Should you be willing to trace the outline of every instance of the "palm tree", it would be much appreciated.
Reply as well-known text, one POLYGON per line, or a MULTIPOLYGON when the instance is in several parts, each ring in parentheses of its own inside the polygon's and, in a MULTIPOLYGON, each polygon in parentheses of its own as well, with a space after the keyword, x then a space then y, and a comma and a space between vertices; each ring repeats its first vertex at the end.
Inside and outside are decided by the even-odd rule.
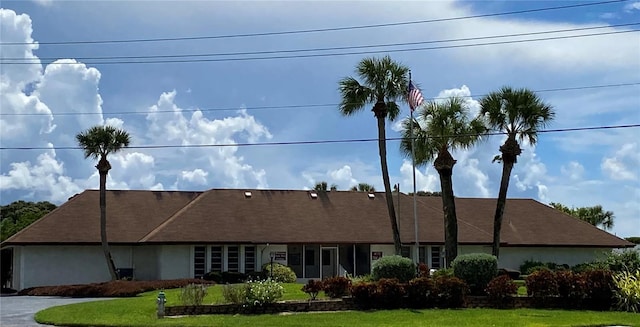
POLYGON ((550 203, 551 206, 558 210, 562 211, 566 213, 589 223, 595 226, 601 226, 605 230, 611 230, 614 225, 614 213, 611 211, 604 211, 602 206, 598 205, 590 207, 586 207, 570 208, 559 203, 550 203))
POLYGON ((109 154, 117 152, 123 148, 128 146, 130 142, 130 136, 126 131, 110 126, 95 126, 76 135, 77 142, 84 152, 85 158, 99 159, 98 164, 95 166, 99 172, 100 180, 100 232, 102 249, 105 257, 112 280, 117 280, 116 268, 108 246, 106 226, 106 179, 111 166, 107 158, 109 154))
POLYGON ((457 235, 458 229, 452 180, 453 168, 457 161, 452 157, 450 150, 469 148, 477 142, 486 129, 480 118, 469 120, 468 115, 469 110, 462 98, 452 97, 443 102, 430 101, 418 109, 417 117, 413 121, 406 119, 403 123, 401 150, 406 156, 412 156, 411 139, 413 135, 415 142, 415 165, 423 165, 433 161, 433 165, 440 177, 441 190, 444 216, 445 236, 445 249, 446 263, 448 268, 457 255, 457 235))
POLYGON ((354 185, 350 190, 352 191, 365 192, 375 192, 375 188, 373 185, 365 183, 358 183, 358 185, 354 185))
POLYGON ((488 94, 480 100, 481 110, 480 114, 492 130, 499 132, 504 132, 508 136, 505 142, 500 148, 501 155, 494 159, 502 162, 503 166, 501 181, 494 219, 493 243, 492 250, 493 255, 499 257, 500 239, 500 234, 511 172, 522 150, 518 141, 527 140, 532 146, 537 142, 537 131, 547 125, 554 117, 554 112, 551 106, 543 102, 533 91, 526 89, 514 89, 504 86, 501 90, 488 94))
POLYGON ((337 190, 337 185, 335 184, 331 184, 330 189, 327 182, 325 181, 321 181, 316 184, 313 189, 316 191, 329 191, 327 190, 333 191, 337 190))
POLYGON ((381 58, 363 58, 356 67, 356 73, 360 81, 353 77, 345 77, 338 83, 341 96, 341 102, 338 110, 345 116, 350 116, 359 112, 369 105, 373 105, 372 110, 377 120, 379 153, 386 200, 396 254, 401 255, 401 243, 392 195, 386 155, 386 118, 393 122, 401 112, 397 101, 406 102, 406 93, 408 82, 408 67, 394 61, 388 56, 381 58))

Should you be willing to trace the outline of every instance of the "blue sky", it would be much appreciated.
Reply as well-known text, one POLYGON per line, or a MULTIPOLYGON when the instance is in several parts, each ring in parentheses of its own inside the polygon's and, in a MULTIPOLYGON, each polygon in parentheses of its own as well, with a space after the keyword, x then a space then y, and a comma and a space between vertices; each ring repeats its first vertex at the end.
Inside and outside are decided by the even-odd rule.
MULTIPOLYGON (((130 131, 134 145, 236 144, 377 138, 376 122, 368 109, 353 117, 341 117, 337 109, 339 79, 350 74, 365 54, 285 59, 149 64, 101 64, 94 57, 220 53, 320 48, 443 40, 640 23, 640 1, 629 1, 560 10, 398 26, 312 33, 183 41, 53 45, 46 42, 164 38, 245 34, 428 20, 578 4, 587 2, 535 1, 308 2, 130 1, 40 1, 2 1, 0 43, 40 41, 39 45, 2 45, 0 121, 1 147, 45 147, 39 150, 0 150, 0 201, 3 205, 16 200, 48 200, 59 204, 85 189, 99 187, 95 165, 75 149, 74 134, 96 124, 109 123, 130 131), (30 65, 8 64, 7 58, 33 58, 30 65)), ((634 84, 625 86, 540 92, 540 96, 555 108, 556 118, 549 129, 640 124, 640 35, 636 32, 577 38, 433 50, 389 52, 392 58, 409 66, 425 97, 465 96, 472 111, 478 111, 477 98, 506 85, 541 90, 603 85, 634 84)), ((376 142, 303 145, 239 146, 191 148, 128 149, 109 158, 113 166, 107 186, 113 189, 203 190, 213 188, 250 188, 305 189, 322 180, 346 189, 361 181, 383 190, 376 142)), ((541 134, 535 146, 523 145, 524 150, 512 174, 509 196, 576 206, 600 205, 616 214, 614 233, 620 236, 640 236, 640 128, 629 128, 541 134)), ((458 197, 496 197, 502 168, 491 161, 504 139, 496 135, 469 150, 455 152, 454 191, 458 197)), ((411 163, 399 153, 396 140, 388 142, 391 183, 400 183, 402 192, 411 190, 411 163)), ((439 191, 438 177, 432 166, 419 167, 417 189, 439 191)), ((541 37, 636 30, 638 25, 534 36, 541 37)), ((422 47, 533 38, 532 36, 413 46, 422 47)), ((388 137, 399 137, 397 124, 388 123, 388 137)), ((405 105, 401 116, 410 114, 405 105)))

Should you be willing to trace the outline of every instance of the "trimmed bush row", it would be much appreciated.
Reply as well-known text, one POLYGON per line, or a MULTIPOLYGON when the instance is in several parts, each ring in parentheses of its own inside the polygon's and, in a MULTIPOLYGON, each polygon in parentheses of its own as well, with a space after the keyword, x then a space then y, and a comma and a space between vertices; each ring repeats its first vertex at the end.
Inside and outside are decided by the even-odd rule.
POLYGON ((82 297, 133 297, 141 293, 155 290, 180 288, 190 284, 216 284, 210 281, 206 281, 199 279, 178 279, 176 280, 140 281, 125 281, 121 280, 99 283, 76 285, 50 286, 28 288, 20 291, 17 295, 42 296, 82 297))

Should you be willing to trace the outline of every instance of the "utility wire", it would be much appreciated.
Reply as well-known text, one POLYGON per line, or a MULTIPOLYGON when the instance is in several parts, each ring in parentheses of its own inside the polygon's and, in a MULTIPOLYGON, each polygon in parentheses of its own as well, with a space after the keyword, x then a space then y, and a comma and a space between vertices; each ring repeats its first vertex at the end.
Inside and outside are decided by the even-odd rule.
MULTIPOLYGON (((245 143, 205 144, 179 145, 154 145, 128 146, 127 149, 148 149, 171 148, 193 148, 222 147, 259 146, 271 146, 294 145, 324 144, 349 143, 377 142, 379 138, 369 138, 367 139, 353 139, 331 140, 292 141, 284 142, 267 142, 245 143)), ((554 133, 563 132, 586 131, 612 129, 635 128, 640 127, 640 124, 631 124, 627 125, 615 125, 571 128, 540 130, 536 133, 554 133)), ((65 146, 61 147, 0 147, 0 151, 5 150, 49 150, 53 149, 58 150, 77 150, 82 148, 78 146, 65 146)), ((500 135, 507 134, 503 132, 490 132, 486 133, 442 136, 439 137, 487 136, 500 135)), ((401 141, 402 137, 395 137, 393 138, 386 138, 386 141, 401 141)))
MULTIPOLYGON (((337 107, 340 103, 329 103, 325 104, 304 104, 290 105, 268 106, 259 106, 243 108, 234 107, 218 108, 182 109, 178 112, 197 112, 232 111, 245 110, 249 111, 258 110, 279 110, 301 108, 334 107, 337 107)), ((120 115, 132 115, 170 113, 177 113, 173 110, 159 110, 155 111, 132 111, 110 112, 106 113, 102 112, 80 112, 44 113, 4 113, 0 112, 0 116, 63 116, 86 115, 102 115, 106 114, 115 116, 120 115)), ((626 83, 582 86, 546 89, 534 90, 533 92, 539 93, 565 91, 605 88, 633 86, 640 85, 640 82, 635 82, 631 83, 626 83)), ((433 97, 429 98, 425 98, 425 100, 440 100, 447 99, 447 97, 433 97)), ((481 94, 479 95, 470 95, 464 98, 484 97, 487 94, 481 94)))
POLYGON ((152 38, 145 38, 121 40, 91 40, 69 41, 21 42, 6 42, 0 43, 0 45, 28 45, 32 44, 49 45, 95 44, 129 43, 152 42, 202 40, 250 37, 314 33, 349 30, 354 30, 385 27, 452 21, 500 16, 533 13, 547 11, 568 9, 591 6, 596 6, 624 2, 628 0, 612 0, 610 1, 603 1, 561 6, 530 9, 505 12, 474 15, 456 17, 400 22, 351 26, 283 31, 239 34, 218 35, 210 36, 178 37, 152 38))
MULTIPOLYGON (((84 64, 90 65, 129 64, 191 63, 214 62, 224 62, 243 61, 262 60, 285 59, 323 57, 386 53, 388 53, 448 49, 495 45, 522 43, 529 42, 553 40, 576 38, 598 36, 628 33, 638 32, 639 30, 627 30, 623 31, 617 31, 587 34, 567 36, 561 36, 532 39, 492 42, 430 47, 423 47, 403 49, 379 50, 331 53, 281 56, 254 57, 234 58, 202 59, 155 60, 151 61, 103 61, 85 62, 84 64)), ((29 62, 17 62, 13 63, 2 63, 5 65, 17 65, 34 64, 29 62)), ((57 64, 63 64, 72 65, 81 63, 66 62, 57 64)))
MULTIPOLYGON (((604 25, 587 27, 544 31, 486 36, 462 38, 398 43, 391 43, 367 45, 332 47, 318 48, 298 49, 260 51, 232 52, 189 54, 156 55, 122 56, 109 56, 85 57, 67 56, 79 60, 106 60, 129 59, 144 59, 204 57, 231 56, 276 54, 283 53, 295 53, 328 51, 390 47, 430 44, 445 43, 480 40, 539 35, 592 30, 608 28, 626 27, 640 25, 640 22, 612 25, 604 25)), ((1 58, 0 63, 20 63, 24 62, 31 63, 38 63, 42 60, 47 61, 53 61, 60 58, 48 57, 42 57, 38 58, 1 58)))

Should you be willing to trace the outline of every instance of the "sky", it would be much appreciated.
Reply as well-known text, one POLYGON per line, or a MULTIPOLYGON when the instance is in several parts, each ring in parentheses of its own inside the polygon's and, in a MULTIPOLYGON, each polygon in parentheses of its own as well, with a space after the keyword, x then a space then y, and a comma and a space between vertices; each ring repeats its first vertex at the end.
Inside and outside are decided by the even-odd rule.
MULTIPOLYGON (((172 190, 205 190, 215 188, 266 189, 308 189, 323 180, 344 190, 364 181, 383 191, 377 142, 290 144, 285 143, 339 140, 376 140, 377 124, 369 108, 349 118, 339 115, 339 79, 354 75, 354 68, 363 57, 388 55, 409 68, 426 99, 463 96, 472 114, 478 113, 480 96, 507 86, 533 89, 557 114, 546 130, 640 124, 640 32, 640 1, 629 0, 596 5, 510 14, 503 13, 591 3, 586 1, 355 1, 351 2, 267 1, 1 1, 0 7, 0 203, 4 205, 17 200, 62 202, 86 189, 97 189, 99 180, 94 160, 84 158, 74 135, 97 124, 109 124, 129 131, 133 146, 109 157, 112 166, 106 186, 110 189, 172 190), (413 43, 388 47, 361 47, 399 43, 413 43), (382 24, 382 27, 329 29, 382 24), (129 57, 174 55, 179 57, 134 58, 129 57), (196 54, 219 54, 212 56, 184 57, 196 54), (299 33, 274 32, 325 30, 299 33)), ((536 145, 526 143, 511 176, 508 198, 531 198, 546 204, 556 202, 572 207, 600 205, 616 214, 612 233, 624 237, 640 235, 640 127, 540 133, 536 145)), ((489 136, 471 149, 452 151, 457 162, 452 175, 456 197, 497 197, 502 165, 492 162, 505 136, 489 136)), ((400 152, 398 140, 387 141, 390 180, 406 193, 413 189, 411 160, 400 152)), ((438 175, 430 164, 417 167, 417 190, 440 191, 438 175)), ((402 105, 401 119, 387 123, 387 137, 400 137, 400 120, 410 115, 408 105, 402 105)))

